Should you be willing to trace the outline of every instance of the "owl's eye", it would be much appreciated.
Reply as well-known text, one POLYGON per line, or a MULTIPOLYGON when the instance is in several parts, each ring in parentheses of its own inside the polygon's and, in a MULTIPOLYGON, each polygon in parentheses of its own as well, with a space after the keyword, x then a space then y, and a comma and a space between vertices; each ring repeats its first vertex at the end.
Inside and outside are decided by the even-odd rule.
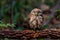
POLYGON ((38 13, 43 13, 39 11, 38 11, 38 13))

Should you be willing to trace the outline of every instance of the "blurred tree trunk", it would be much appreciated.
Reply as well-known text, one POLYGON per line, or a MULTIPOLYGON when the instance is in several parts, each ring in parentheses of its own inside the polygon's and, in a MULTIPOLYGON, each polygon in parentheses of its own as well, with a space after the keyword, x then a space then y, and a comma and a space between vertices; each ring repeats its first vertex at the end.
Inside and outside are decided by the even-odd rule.
POLYGON ((11 11, 11 18, 10 22, 12 25, 13 21, 13 9, 12 2, 14 1, 10 1, 11 11))

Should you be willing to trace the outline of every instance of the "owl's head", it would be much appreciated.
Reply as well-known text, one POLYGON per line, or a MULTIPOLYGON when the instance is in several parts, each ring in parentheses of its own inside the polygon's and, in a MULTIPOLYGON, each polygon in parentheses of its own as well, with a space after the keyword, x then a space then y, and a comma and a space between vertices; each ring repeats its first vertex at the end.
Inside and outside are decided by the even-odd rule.
POLYGON ((41 10, 37 8, 36 8, 32 10, 31 13, 32 14, 37 15, 41 15, 42 14, 42 10, 41 10))

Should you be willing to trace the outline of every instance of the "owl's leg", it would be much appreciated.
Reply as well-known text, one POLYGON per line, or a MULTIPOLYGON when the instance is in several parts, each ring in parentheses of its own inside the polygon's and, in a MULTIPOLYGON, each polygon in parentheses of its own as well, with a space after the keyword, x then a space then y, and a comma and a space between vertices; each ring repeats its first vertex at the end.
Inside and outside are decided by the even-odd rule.
POLYGON ((34 30, 36 30, 37 26, 38 25, 34 25, 34 30))

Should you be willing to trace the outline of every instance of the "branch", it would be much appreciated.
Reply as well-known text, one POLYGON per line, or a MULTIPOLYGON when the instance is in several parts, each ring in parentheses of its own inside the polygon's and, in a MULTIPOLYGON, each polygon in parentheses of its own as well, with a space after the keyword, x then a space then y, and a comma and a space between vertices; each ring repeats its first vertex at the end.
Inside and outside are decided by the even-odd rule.
POLYGON ((5 37, 12 38, 28 38, 26 39, 33 38, 60 38, 60 29, 46 29, 39 31, 27 30, 16 30, 10 31, 12 30, 6 30, 0 31, 0 37, 5 38, 5 37))

